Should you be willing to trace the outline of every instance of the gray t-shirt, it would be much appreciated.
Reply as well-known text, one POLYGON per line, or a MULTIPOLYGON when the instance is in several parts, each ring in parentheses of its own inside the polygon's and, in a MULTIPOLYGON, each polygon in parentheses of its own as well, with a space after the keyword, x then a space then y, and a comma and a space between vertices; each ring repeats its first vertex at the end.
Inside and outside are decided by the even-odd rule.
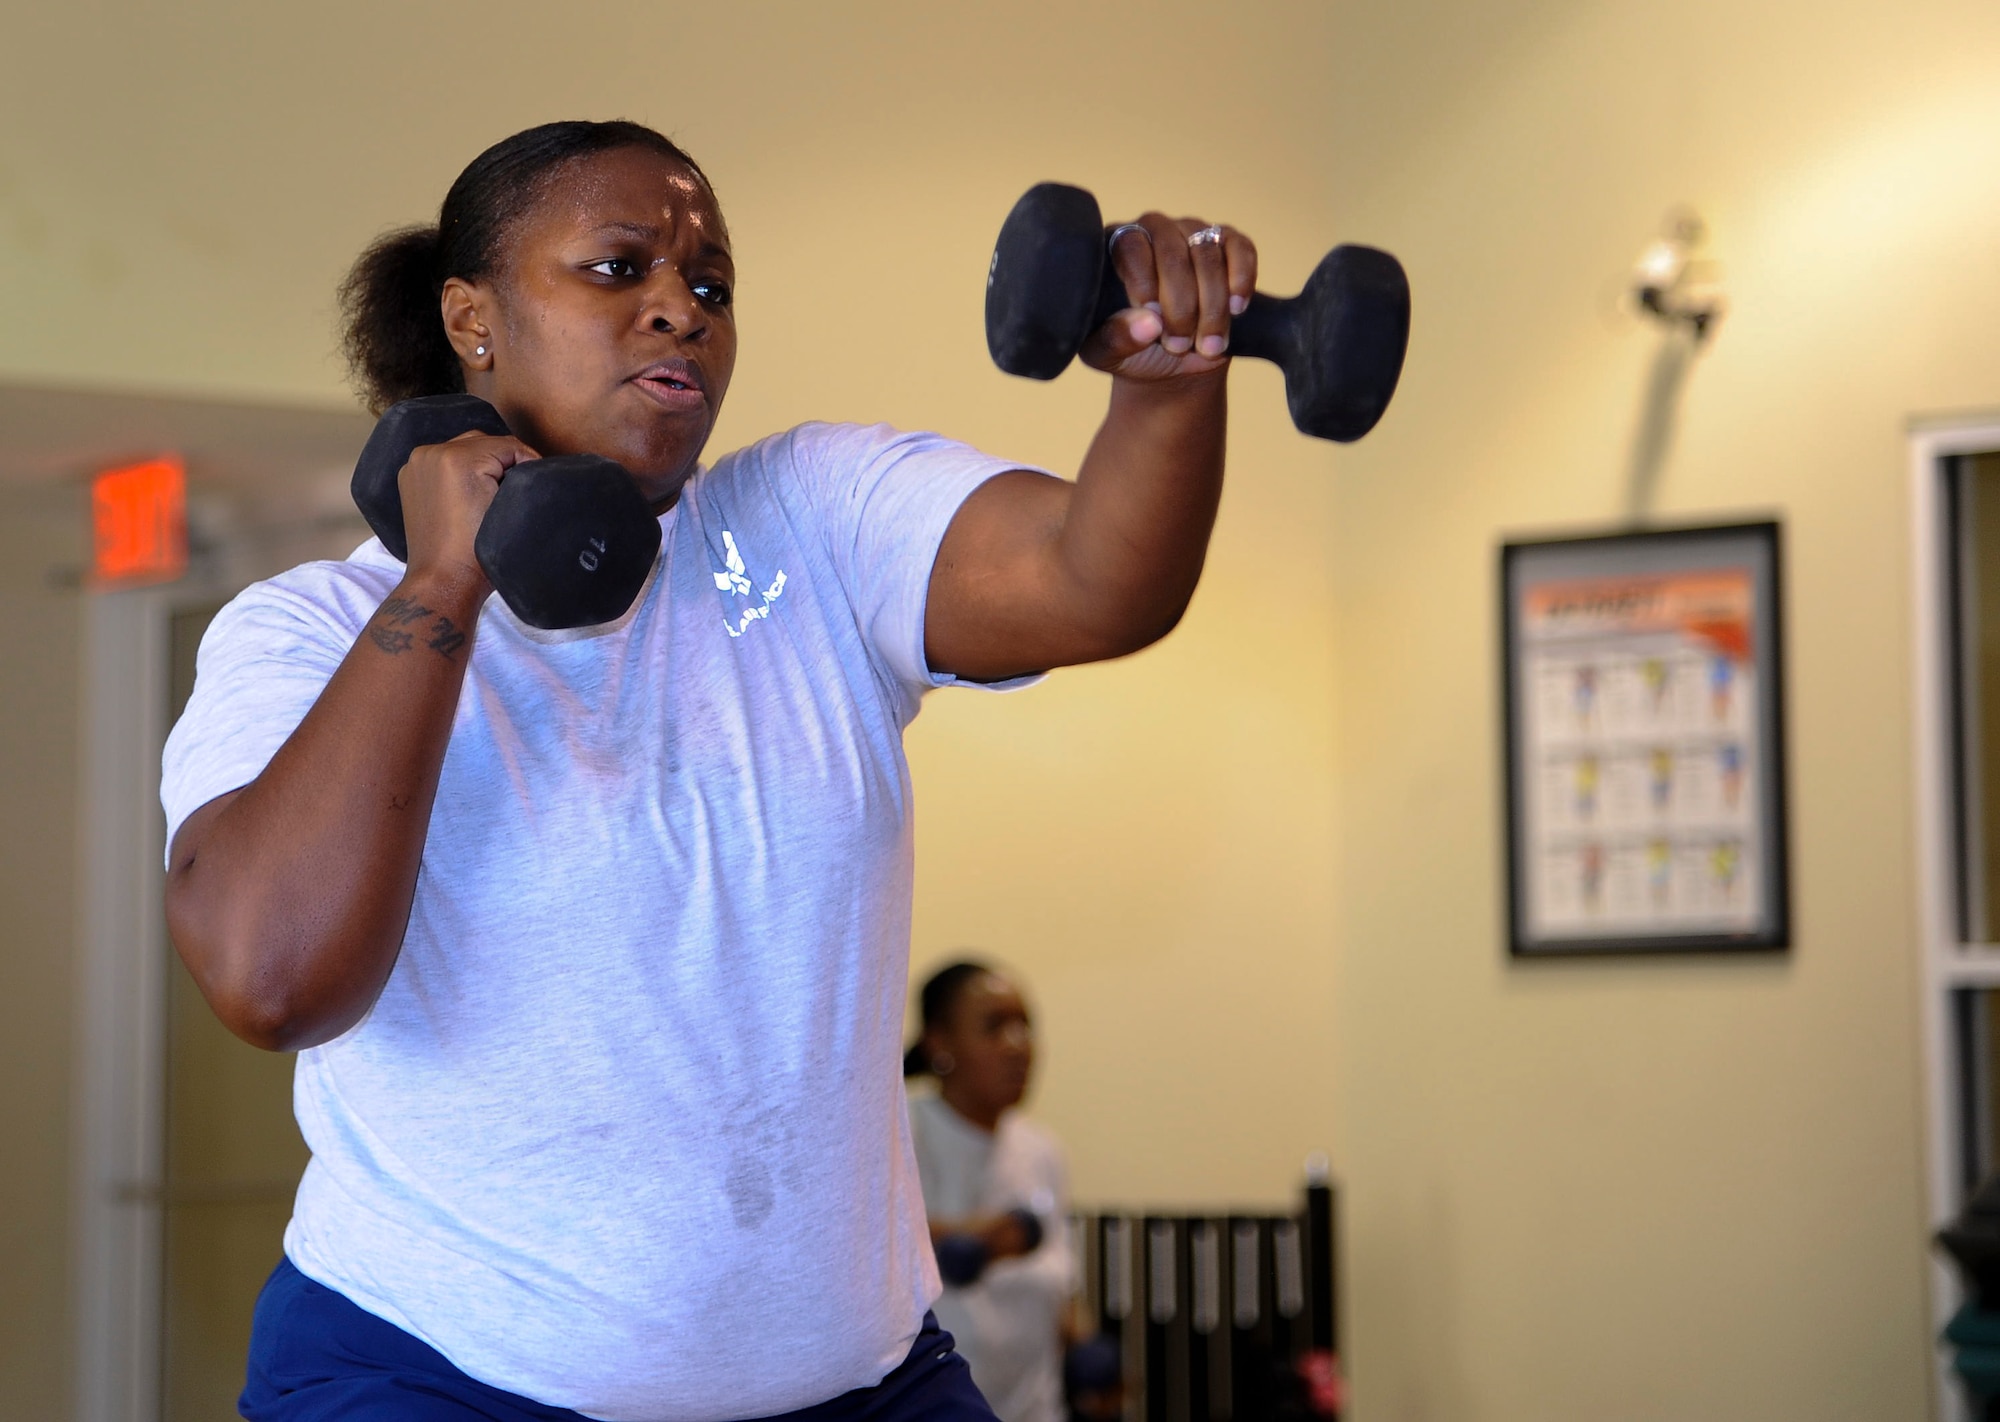
MULTIPOLYGON (((663 552, 639 604, 616 624, 564 634, 527 629, 494 598, 483 611, 445 759, 407 933, 388 985, 359 1025, 297 1058, 294 1108, 312 1154, 285 1242, 301 1271, 430 1344, 472 1377, 545 1403, 633 1422, 758 1416, 805 1406, 875 1382, 904 1358, 938 1289, 901 1090, 900 1047, 912 894, 911 788, 901 737, 926 689, 952 681, 926 666, 923 619, 929 575, 946 526, 970 491, 1009 464, 933 435, 811 424, 725 457, 693 479, 663 520, 663 552)), ((247 590, 218 615, 200 647, 195 692, 166 746, 162 792, 170 836, 197 807, 254 779, 297 726, 403 569, 373 539, 343 562, 308 564, 247 590)))
POLYGON ((1062 1327, 1068 1302, 1077 1290, 1075 1253, 1069 1236, 1067 1175, 1061 1148, 1053 1135, 1015 1110, 1006 1111, 991 1134, 965 1119, 934 1093, 912 1095, 909 1112, 925 1204, 931 1217, 942 1222, 1027 1208, 1041 1219, 1045 1239, 1032 1254, 991 1263, 971 1286, 945 1288, 934 1306, 940 1325, 950 1331, 1000 1422, 1061 1422, 1065 1415, 1061 1383, 1062 1327))

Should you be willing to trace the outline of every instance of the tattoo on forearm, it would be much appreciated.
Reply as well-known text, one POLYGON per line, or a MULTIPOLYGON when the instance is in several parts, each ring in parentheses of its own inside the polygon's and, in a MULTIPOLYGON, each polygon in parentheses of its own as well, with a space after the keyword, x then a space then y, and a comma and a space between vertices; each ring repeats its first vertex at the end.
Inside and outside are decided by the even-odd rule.
POLYGON ((407 598, 391 595, 378 610, 378 617, 394 626, 405 626, 431 616, 431 609, 407 598))
POLYGON ((392 596, 381 605, 369 630, 370 640, 384 652, 394 655, 410 650, 415 644, 415 634, 405 629, 430 619, 429 634, 424 644, 448 660, 467 642, 467 635, 448 618, 411 599, 392 596))

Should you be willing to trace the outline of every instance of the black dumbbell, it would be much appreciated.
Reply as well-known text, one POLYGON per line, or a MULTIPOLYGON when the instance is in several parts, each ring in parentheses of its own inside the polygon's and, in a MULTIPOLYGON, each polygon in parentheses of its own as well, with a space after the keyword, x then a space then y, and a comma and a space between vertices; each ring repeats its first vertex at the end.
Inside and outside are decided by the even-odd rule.
MULTIPOLYGON (((475 557, 495 589, 521 622, 542 629, 576 628, 612 621, 628 610, 646 582, 661 543, 660 525, 631 475, 620 464, 595 455, 564 455, 523 462, 508 469, 475 537, 475 557)), ((465 393, 404 400, 384 413, 360 454, 351 485, 356 504, 391 555, 408 561, 398 476, 415 448, 447 441, 470 431, 503 436, 510 433, 498 412, 485 400, 465 393)))
MULTIPOLYGON (((965 1231, 955 1231, 944 1235, 935 1241, 934 1250, 941 1277, 948 1283, 961 1287, 968 1286, 979 1279, 991 1261, 991 1253, 985 1240, 977 1234, 965 1231)), ((1033 1254, 1039 1248, 1045 1237, 1042 1221, 1032 1210, 1017 1208, 1007 1212, 1022 1234, 1021 1255, 1033 1254)))
MULTIPOLYGON (((1407 278, 1395 257, 1371 247, 1342 245, 1327 253, 1296 298, 1274 298, 1258 292, 1231 324, 1230 351, 1273 361, 1284 371, 1288 405, 1296 428, 1309 435, 1344 442, 1356 441, 1376 425, 1395 391, 1406 351, 1411 310, 1407 278)), ((1007 373, 1048 381, 1061 373, 1094 330, 1131 303, 1108 255, 1108 236, 1097 201, 1086 189, 1042 182, 1019 199, 1003 225, 992 257, 986 296, 986 329, 991 358, 1007 373)))

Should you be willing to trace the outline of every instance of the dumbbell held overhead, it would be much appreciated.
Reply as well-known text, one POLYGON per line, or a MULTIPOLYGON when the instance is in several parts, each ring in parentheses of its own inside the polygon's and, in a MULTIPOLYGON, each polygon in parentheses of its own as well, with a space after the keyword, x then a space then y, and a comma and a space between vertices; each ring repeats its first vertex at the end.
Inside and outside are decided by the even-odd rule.
MULTIPOLYGON (((1379 421, 1396 389, 1407 345, 1411 306, 1406 276, 1394 256, 1370 247, 1343 245, 1328 252, 1295 298, 1274 298, 1258 292, 1230 325, 1230 351, 1273 361, 1284 371, 1289 410, 1297 428, 1309 435, 1348 443, 1361 437, 1379 421)), ((1006 372, 1046 381, 1061 373, 1094 330, 1131 303, 1108 255, 1108 232, 1093 194, 1069 185, 1042 182, 1022 196, 1004 222, 992 257, 986 295, 986 329, 991 358, 1006 372)))
MULTIPOLYGON (((630 473, 612 460, 584 453, 521 462, 506 473, 476 535, 474 552, 482 570, 511 611, 524 623, 547 631, 611 622, 628 610, 646 582, 661 543, 660 526, 630 473)), ((383 413, 357 461, 351 487, 354 500, 388 552, 406 563, 408 554, 398 477, 414 450, 471 432, 503 436, 510 433, 496 408, 471 394, 446 394, 403 401, 383 413)))

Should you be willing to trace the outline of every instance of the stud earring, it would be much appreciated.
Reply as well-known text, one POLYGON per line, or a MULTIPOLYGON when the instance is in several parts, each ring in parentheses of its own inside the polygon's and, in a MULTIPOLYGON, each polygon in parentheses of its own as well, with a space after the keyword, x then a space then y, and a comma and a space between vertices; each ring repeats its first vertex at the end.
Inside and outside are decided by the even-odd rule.
POLYGON ((486 353, 486 346, 482 345, 476 347, 475 354, 478 356, 484 356, 486 353))

